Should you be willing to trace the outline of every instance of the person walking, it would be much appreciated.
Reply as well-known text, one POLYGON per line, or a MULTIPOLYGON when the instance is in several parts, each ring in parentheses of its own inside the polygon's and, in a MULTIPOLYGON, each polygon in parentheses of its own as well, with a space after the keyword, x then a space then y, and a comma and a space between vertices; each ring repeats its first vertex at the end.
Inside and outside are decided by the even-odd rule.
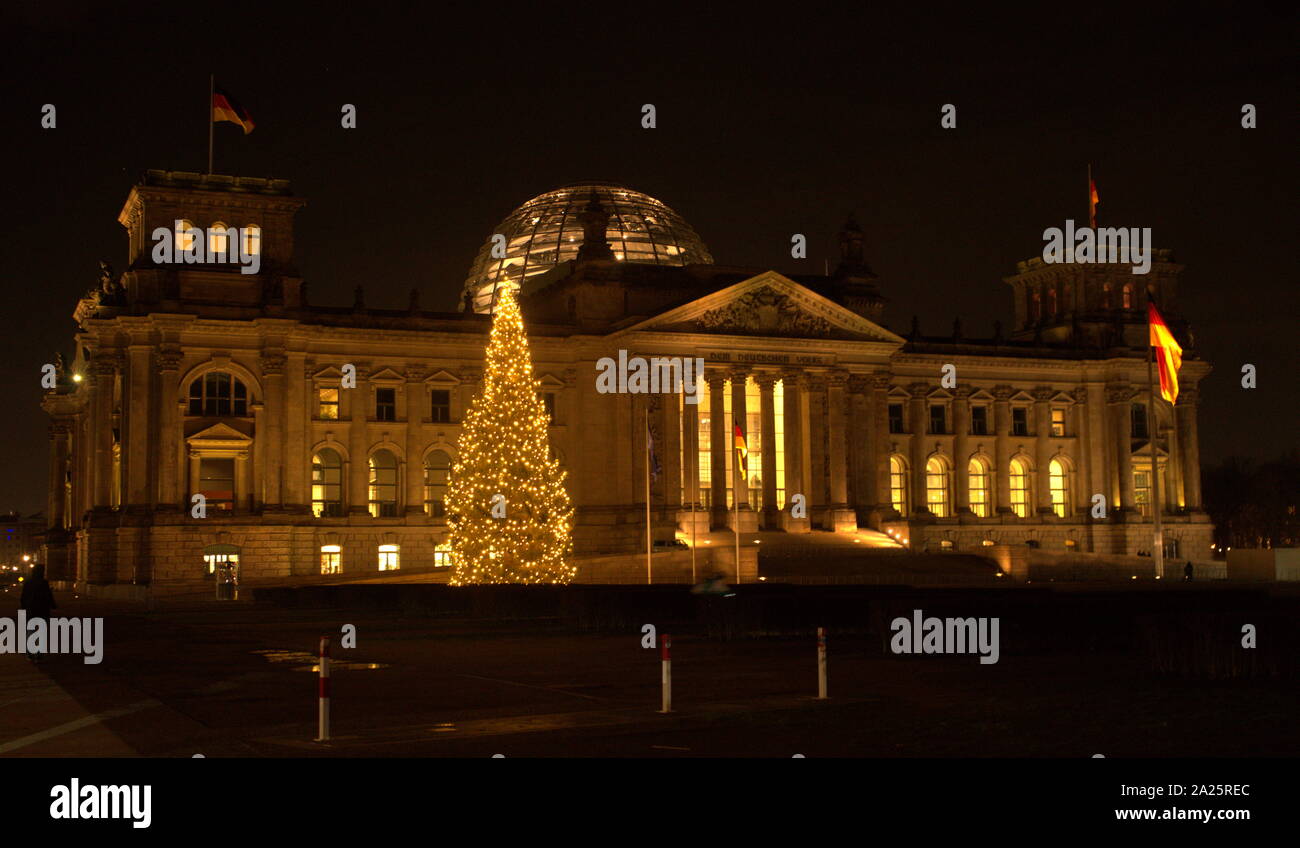
POLYGON ((1184 581, 1192 581, 1193 577, 1193 566, 1190 560, 1186 562, 1183 572, 1184 581))
MULTIPOLYGON (((53 609, 57 608, 51 588, 45 576, 45 566, 41 564, 34 564, 21 592, 19 607, 26 611, 26 617, 29 622, 34 619, 46 620, 48 633, 48 620, 53 609)), ((39 662, 39 654, 27 652, 28 659, 34 663, 39 662)), ((25 650, 27 645, 27 634, 20 634, 25 650)))

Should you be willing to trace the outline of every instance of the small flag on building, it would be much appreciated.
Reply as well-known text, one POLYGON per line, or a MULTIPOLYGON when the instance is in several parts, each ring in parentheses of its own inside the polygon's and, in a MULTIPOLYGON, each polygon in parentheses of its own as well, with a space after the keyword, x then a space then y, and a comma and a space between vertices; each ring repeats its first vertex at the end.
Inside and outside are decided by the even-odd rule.
POLYGON ((1148 302, 1149 342, 1155 349, 1155 358, 1158 368, 1161 396, 1172 405, 1176 402, 1178 391, 1178 382, 1177 373, 1181 365, 1182 350, 1162 318, 1154 303, 1148 302))
POLYGON ((737 452, 737 460, 738 466, 742 479, 747 479, 747 444, 744 436, 738 424, 734 425, 734 447, 737 452))
POLYGON ((247 111, 230 95, 219 88, 215 88, 213 93, 212 110, 212 122, 228 121, 238 124, 243 130, 246 135, 254 129, 254 123, 247 111))
POLYGON ((1096 226, 1096 210, 1099 204, 1099 195, 1094 181, 1090 177, 1089 181, 1090 185, 1089 206, 1089 227, 1095 230, 1096 226))

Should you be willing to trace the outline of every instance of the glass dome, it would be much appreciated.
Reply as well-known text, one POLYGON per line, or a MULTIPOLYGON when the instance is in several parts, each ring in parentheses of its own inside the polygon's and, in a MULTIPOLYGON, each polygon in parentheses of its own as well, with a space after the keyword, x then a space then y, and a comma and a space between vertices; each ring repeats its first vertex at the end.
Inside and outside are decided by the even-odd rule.
POLYGON ((662 202, 643 193, 609 182, 586 181, 567 185, 535 197, 517 208, 500 223, 493 233, 505 236, 505 255, 501 258, 492 257, 493 240, 491 236, 477 254, 465 283, 464 292, 472 293, 475 312, 489 313, 496 288, 505 285, 517 288, 528 278, 549 270, 558 264, 575 259, 584 238, 580 215, 594 190, 610 217, 606 236, 616 260, 661 265, 712 264, 712 257, 694 230, 675 211, 662 202))

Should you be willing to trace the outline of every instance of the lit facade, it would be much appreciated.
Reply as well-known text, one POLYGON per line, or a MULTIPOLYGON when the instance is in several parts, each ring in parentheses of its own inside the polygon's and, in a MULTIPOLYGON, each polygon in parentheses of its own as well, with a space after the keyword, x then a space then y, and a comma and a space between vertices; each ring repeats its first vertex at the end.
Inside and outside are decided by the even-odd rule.
POLYGON ((1031 259, 1006 280, 1015 296, 1014 329, 1005 337, 898 335, 883 325, 884 297, 863 257, 862 234, 851 221, 841 234, 841 263, 829 276, 787 276, 770 270, 715 265, 695 233, 663 203, 607 183, 544 194, 505 219, 535 228, 505 227, 507 260, 490 261, 491 238, 480 252, 463 289, 470 309, 449 313, 423 311, 414 295, 407 310, 310 305, 293 261, 293 216, 304 202, 278 181, 152 171, 133 189, 119 218, 129 234, 129 268, 77 303, 76 354, 43 402, 51 418, 49 526, 44 553, 53 579, 151 585, 161 590, 203 586, 232 565, 243 582, 446 570, 444 498, 464 414, 480 382, 494 287, 519 286, 535 368, 551 418, 551 446, 565 469, 575 510, 575 555, 614 575, 645 550, 646 419, 660 469, 650 488, 653 533, 660 542, 733 526, 791 533, 881 531, 918 549, 976 551, 988 544, 1032 543, 1046 550, 1123 554, 1150 550, 1154 458, 1170 553, 1208 549, 1212 529, 1201 507, 1197 384, 1210 370, 1188 343, 1177 408, 1158 403, 1154 440, 1146 430, 1145 283, 1157 290, 1164 310, 1176 317, 1178 264, 1160 250, 1146 279, 1121 266, 1048 266, 1031 259), (155 265, 149 235, 177 219, 255 230, 261 270, 241 275, 238 266, 155 265), (596 363, 622 350, 630 356, 704 358, 705 374, 698 406, 678 395, 600 393, 596 363), (735 425, 749 444, 745 481, 736 487, 735 425), (635 198, 615 228, 610 195, 635 198), (206 502, 205 518, 191 515, 196 493, 206 502), (542 228, 541 198, 557 221, 542 228), (1098 494, 1105 499, 1106 518, 1091 514, 1098 494), (345 387, 346 365, 355 368, 356 388, 345 387), (791 510, 793 496, 802 494, 806 515, 791 510), (942 383, 948 365, 956 368, 956 385, 942 383))

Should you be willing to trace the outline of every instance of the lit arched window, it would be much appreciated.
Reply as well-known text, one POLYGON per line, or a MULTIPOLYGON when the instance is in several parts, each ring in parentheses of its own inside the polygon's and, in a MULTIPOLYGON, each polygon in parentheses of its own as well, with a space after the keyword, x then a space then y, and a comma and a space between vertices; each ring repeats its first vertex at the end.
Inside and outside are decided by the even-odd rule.
POLYGON ((442 450, 433 450, 425 460, 425 489, 424 493, 425 511, 429 516, 437 518, 445 516, 445 506, 444 502, 451 463, 449 455, 442 450))
POLYGON ((1057 312, 1057 291, 1055 285, 1048 288, 1047 311, 1049 315, 1055 315, 1057 312))
POLYGON ((968 468, 969 480, 969 502, 972 513, 981 518, 986 518, 990 516, 990 491, 988 465, 982 458, 971 458, 968 468))
POLYGON ((1112 309, 1111 285, 1107 283, 1103 285, 1102 296, 1102 309, 1112 309))
POLYGON ((372 517, 397 517, 397 465, 393 454, 387 450, 377 450, 369 459, 369 510, 372 517))
POLYGON ((1017 458, 1010 461, 1010 504, 1014 513, 1021 518, 1029 517, 1030 499, 1030 476, 1027 462, 1017 458))
POLYGON ((1031 292, 1029 311, 1029 320, 1034 321, 1040 317, 1040 295, 1038 291, 1031 292))
POLYGON ((948 516, 948 477, 946 464, 940 457, 931 457, 928 461, 926 467, 926 499, 927 507, 934 516, 942 518, 948 516))
POLYGON ((249 256, 260 254, 261 231, 260 227, 254 224, 249 224, 244 228, 243 235, 243 253, 249 256))
POLYGON ((192 250, 195 244, 195 236, 193 222, 187 219, 182 219, 177 222, 174 237, 175 246, 177 251, 188 251, 192 250))
POLYGON ((222 222, 216 222, 210 225, 208 233, 208 245, 209 259, 220 261, 225 257, 229 247, 229 237, 227 225, 222 222))
POLYGON ((247 388, 242 382, 226 372, 213 371, 205 374, 190 383, 188 414, 192 416, 247 416, 247 388))
POLYGON ((332 449, 324 448, 312 458, 312 502, 313 514, 317 517, 342 517, 342 463, 339 454, 332 449))
POLYGON ((1068 486, 1068 474, 1064 463, 1057 459, 1052 459, 1049 466, 1049 486, 1051 498, 1052 508, 1056 515, 1063 518, 1067 515, 1069 509, 1068 486))
POLYGON ((894 510, 904 516, 908 515, 907 490, 907 475, 905 463, 900 456, 890 456, 890 486, 891 504, 894 510))
POLYGON ((1126 284, 1122 290, 1122 304, 1124 309, 1133 309, 1133 289, 1131 284, 1126 284))

